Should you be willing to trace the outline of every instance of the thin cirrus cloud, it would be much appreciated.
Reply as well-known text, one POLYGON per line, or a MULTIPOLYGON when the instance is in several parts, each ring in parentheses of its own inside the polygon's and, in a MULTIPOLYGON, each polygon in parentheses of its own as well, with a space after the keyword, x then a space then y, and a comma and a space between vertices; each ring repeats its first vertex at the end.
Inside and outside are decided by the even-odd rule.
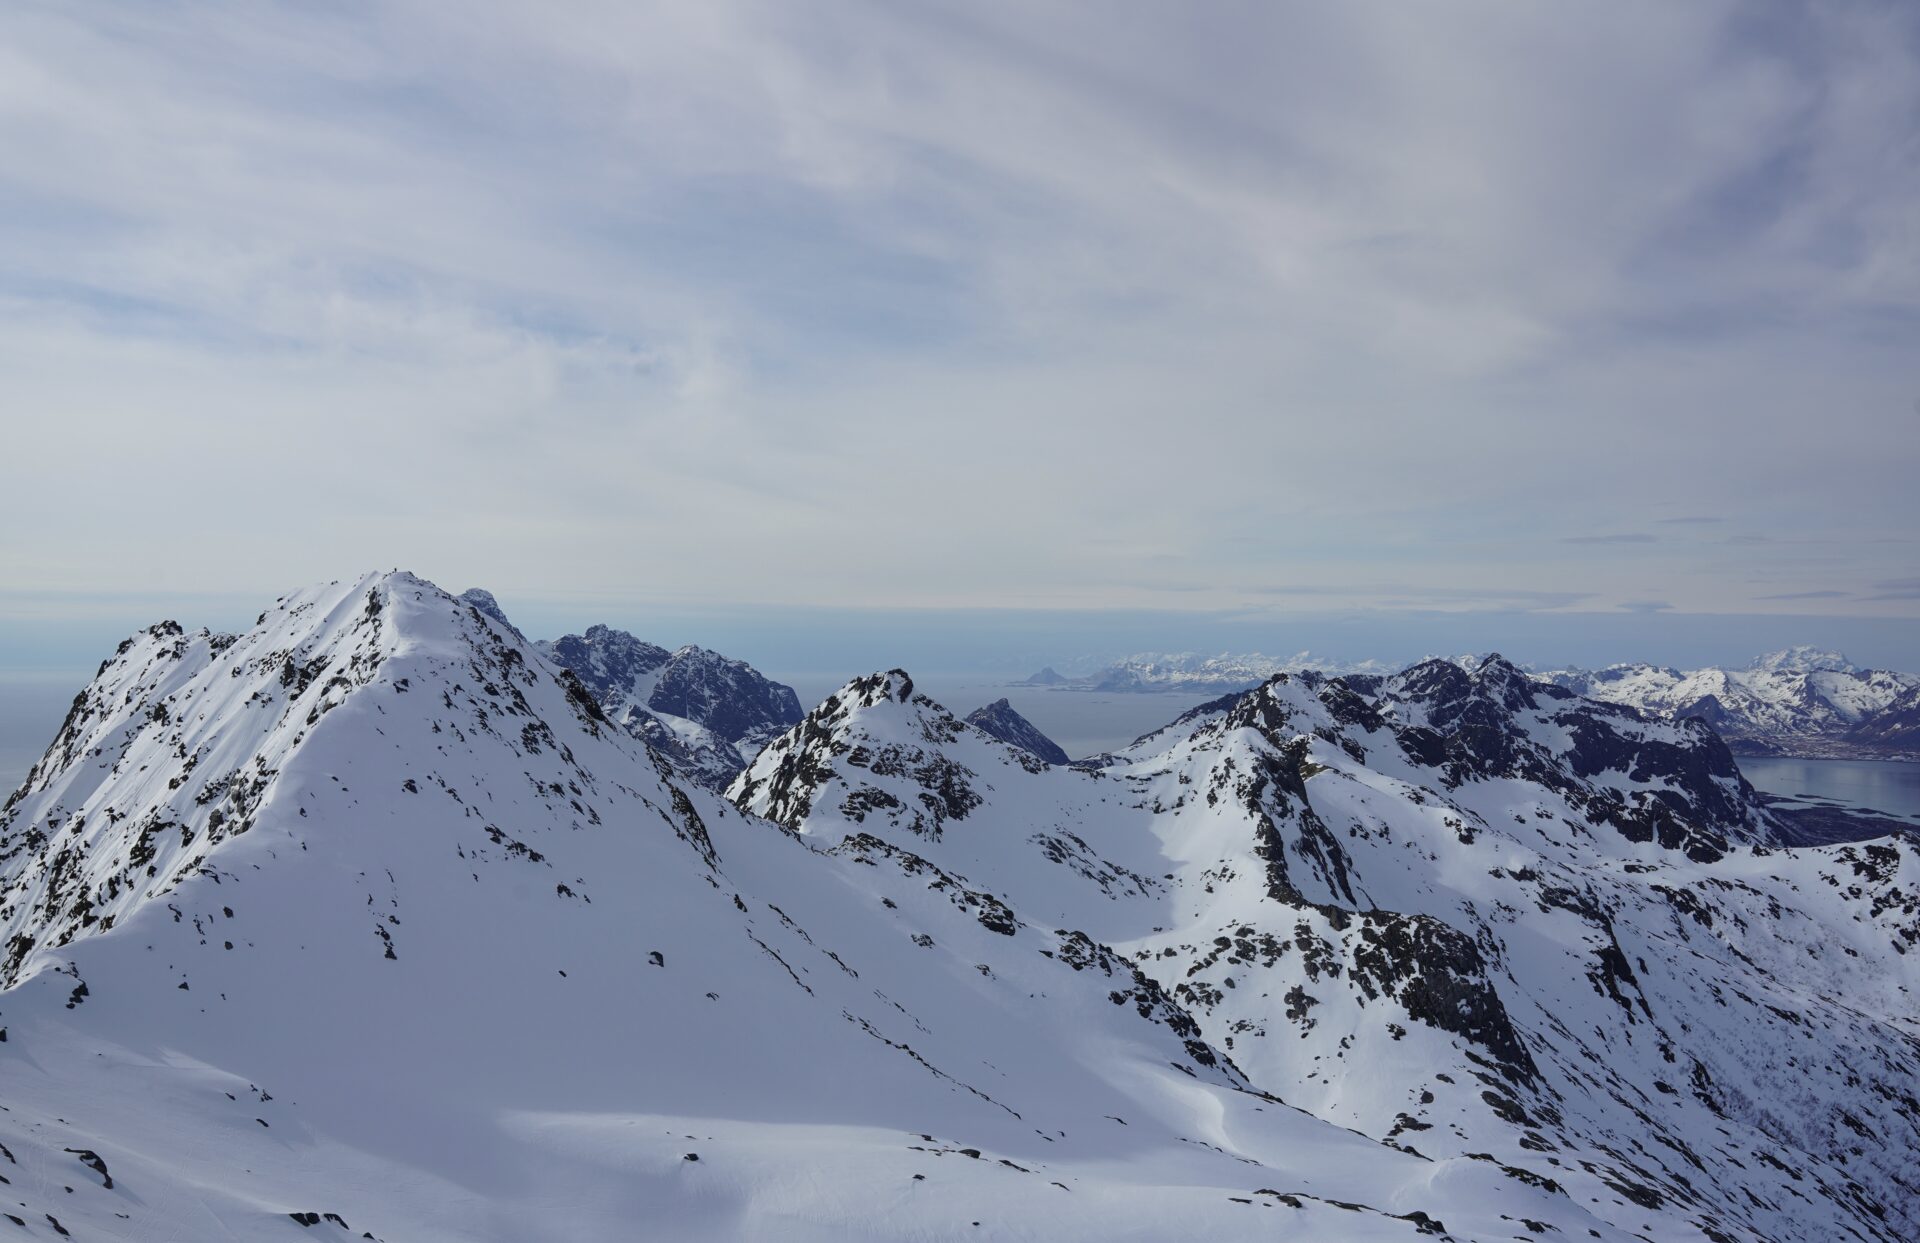
POLYGON ((1285 607, 1257 582, 1326 583, 1302 607, 1618 609, 1656 597, 1678 613, 1750 610, 1756 575, 1785 603, 1880 617, 1914 616, 1911 588, 1824 597, 1823 581, 1896 581, 1919 525, 1910 341, 1892 328, 1920 298, 1910 213, 1919 188, 1920 9, 1908 4, 1507 6, 1291 3, 1193 12, 1150 3, 790 7, 767 0, 252 6, 244 23, 210 0, 164 6, 7 6, 0 15, 0 369, 8 378, 0 499, 0 614, 10 593, 262 591, 397 562, 447 582, 632 610, 705 602, 891 608, 1285 607), (1645 533, 1716 524, 1822 542, 1822 563, 1737 536, 1721 546, 1645 533), (1197 568, 1171 585, 1142 582, 1145 555, 1197 568))

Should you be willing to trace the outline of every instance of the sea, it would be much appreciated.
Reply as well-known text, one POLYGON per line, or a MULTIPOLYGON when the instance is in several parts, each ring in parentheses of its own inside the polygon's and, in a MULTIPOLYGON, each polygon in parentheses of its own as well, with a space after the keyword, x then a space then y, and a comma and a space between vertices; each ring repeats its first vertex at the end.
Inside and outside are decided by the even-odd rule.
POLYGON ((1787 806, 1834 806, 1872 813, 1920 825, 1920 764, 1888 760, 1840 759, 1743 758, 1736 762, 1756 789, 1781 797, 1787 806))

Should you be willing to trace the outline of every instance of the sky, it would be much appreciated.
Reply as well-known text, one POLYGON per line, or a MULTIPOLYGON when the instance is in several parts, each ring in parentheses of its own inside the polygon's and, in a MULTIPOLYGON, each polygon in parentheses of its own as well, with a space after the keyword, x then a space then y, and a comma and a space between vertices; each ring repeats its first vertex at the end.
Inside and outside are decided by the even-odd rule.
POLYGON ((537 634, 605 621, 794 668, 898 649, 957 669, 1159 647, 1393 657, 1518 645, 1523 660, 1725 660, 1795 641, 1842 647, 1862 661, 1920 669, 1920 6, 1907 2, 994 4, 409 0, 312 4, 15 0, 0 13, 0 669, 91 666, 119 634, 161 617, 231 626, 298 585, 401 565, 454 589, 487 585, 537 634))

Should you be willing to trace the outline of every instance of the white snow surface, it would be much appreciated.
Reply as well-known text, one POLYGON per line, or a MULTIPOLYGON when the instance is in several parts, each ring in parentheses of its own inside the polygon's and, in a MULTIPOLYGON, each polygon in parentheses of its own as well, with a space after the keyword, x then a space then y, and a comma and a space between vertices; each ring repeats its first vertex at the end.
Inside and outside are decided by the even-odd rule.
POLYGON ((239 637, 154 626, 109 658, 0 820, 0 1201, 25 1238, 501 1240, 550 1239, 1906 1239, 1920 1232, 1915 946, 1920 944, 1920 857, 1904 842, 1787 852, 1755 845, 1767 823, 1704 730, 1516 689, 1509 665, 1393 679, 1368 701, 1320 678, 1276 678, 1234 706, 1154 736, 1097 773, 1048 767, 960 722, 895 672, 852 682, 761 753, 722 801, 625 732, 508 625, 397 571, 289 595, 239 637))

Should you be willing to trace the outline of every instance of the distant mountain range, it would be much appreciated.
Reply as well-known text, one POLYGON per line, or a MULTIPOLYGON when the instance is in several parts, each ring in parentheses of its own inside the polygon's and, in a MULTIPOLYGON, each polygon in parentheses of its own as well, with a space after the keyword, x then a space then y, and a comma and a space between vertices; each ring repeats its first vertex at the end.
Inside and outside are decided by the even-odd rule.
POLYGON ((1278 672, 1306 670, 1331 674, 1389 674, 1401 666, 1376 661, 1346 662, 1323 659, 1304 651, 1284 660, 1256 653, 1208 655, 1185 653, 1144 653, 1130 656, 1087 675, 1063 676, 1050 666, 1023 680, 1020 685, 1069 690, 1115 693, 1186 693, 1252 689, 1278 672))
POLYGON ((1920 675, 1858 667, 1839 653, 1799 646, 1759 657, 1742 670, 1714 667, 1688 671, 1645 664, 1620 664, 1597 670, 1559 670, 1534 675, 1590 698, 1629 705, 1649 714, 1670 719, 1696 717, 1715 727, 1738 755, 1763 756, 1920 758, 1920 675))
MULTIPOLYGON (((1763 655, 1741 669, 1713 667, 1687 671, 1647 664, 1620 664, 1597 670, 1562 669, 1530 675, 1589 698, 1628 705, 1661 719, 1701 718, 1722 734, 1737 755, 1920 759, 1920 675, 1862 668, 1838 653, 1802 646, 1763 655)), ((1135 655, 1090 674, 1068 677, 1046 667, 1020 684, 1061 690, 1115 693, 1217 693, 1251 689, 1278 672, 1311 672, 1349 676, 1379 675, 1394 670, 1378 661, 1344 662, 1315 658, 1306 652, 1284 661, 1258 654, 1204 656, 1182 653, 1135 655)), ((1462 655, 1451 662, 1471 669, 1485 658, 1462 655)))

